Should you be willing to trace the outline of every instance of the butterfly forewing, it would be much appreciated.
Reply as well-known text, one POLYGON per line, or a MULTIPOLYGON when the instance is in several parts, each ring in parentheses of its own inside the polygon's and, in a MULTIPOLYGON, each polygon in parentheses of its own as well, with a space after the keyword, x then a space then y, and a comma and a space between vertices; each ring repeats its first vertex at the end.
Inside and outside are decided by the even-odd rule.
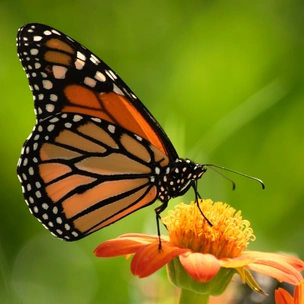
POLYGON ((17 49, 20 60, 26 72, 34 98, 36 115, 38 121, 61 112, 69 112, 83 114, 101 118, 118 125, 146 139, 173 159, 177 158, 176 151, 165 133, 151 114, 124 82, 120 79, 112 69, 96 56, 84 47, 69 37, 59 31, 47 26, 39 24, 28 24, 19 29, 17 40, 17 49))

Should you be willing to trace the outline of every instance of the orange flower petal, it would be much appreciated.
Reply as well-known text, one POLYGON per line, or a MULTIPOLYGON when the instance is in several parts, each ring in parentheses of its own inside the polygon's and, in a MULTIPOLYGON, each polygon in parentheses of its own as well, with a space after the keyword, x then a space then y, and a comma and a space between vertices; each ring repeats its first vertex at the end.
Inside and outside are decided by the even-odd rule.
POLYGON ((294 302, 293 298, 287 291, 282 288, 277 288, 279 289, 275 290, 275 303, 278 304, 294 304, 294 302))
POLYGON ((300 272, 304 266, 304 262, 299 259, 295 257, 289 256, 283 254, 254 251, 244 251, 240 257, 233 259, 225 260, 221 260, 221 266, 227 268, 234 268, 245 267, 252 270, 266 275, 274 278, 280 281, 283 281, 291 284, 295 284, 302 280, 303 278, 300 272))
POLYGON ((294 292, 294 296, 295 304, 302 304, 304 301, 304 281, 301 281, 296 287, 294 292))
POLYGON ((141 247, 158 240, 158 236, 139 234, 125 234, 115 239, 109 240, 99 245, 94 251, 95 256, 100 257, 112 257, 132 254, 139 250, 141 247))
POLYGON ((158 239, 152 243, 144 246, 137 251, 132 260, 131 265, 131 270, 133 275, 136 275, 141 278, 148 276, 155 272, 173 259, 180 254, 188 251, 188 249, 180 248, 164 240, 162 242, 162 247, 160 251, 158 239))
POLYGON ((284 254, 277 253, 263 252, 255 251, 251 251, 247 250, 249 251, 244 251, 241 256, 246 256, 257 259, 261 259, 265 260, 276 261, 279 263, 283 262, 288 264, 292 266, 299 271, 300 271, 304 270, 304 261, 296 257, 284 254))
POLYGON ((292 284, 296 284, 302 280, 303 278, 300 272, 295 269, 295 268, 284 262, 278 263, 280 262, 259 259, 253 263, 246 266, 249 269, 257 272, 274 278, 281 282, 283 281, 292 284))
POLYGON ((126 239, 113 239, 105 242, 99 245, 94 251, 95 256, 100 257, 113 257, 125 255, 132 254, 139 250, 139 248, 143 246, 144 245, 138 242, 126 239))
POLYGON ((233 259, 221 259, 220 261, 221 267, 228 268, 238 268, 246 266, 249 264, 254 262, 255 260, 256 259, 245 256, 241 256, 233 259))
MULTIPOLYGON (((136 240, 143 242, 154 242, 157 238, 157 240, 159 239, 158 235, 152 235, 137 233, 127 233, 129 234, 124 234, 118 237, 121 238, 126 238, 136 240)), ((169 237, 165 235, 162 235, 161 238, 162 240, 169 241, 169 237)))
POLYGON ((220 268, 220 264, 219 260, 210 254, 194 253, 188 252, 180 255, 179 258, 181 263, 189 275, 194 279, 199 282, 207 282, 211 280, 218 272, 220 268))
POLYGON ((275 290, 275 298, 276 304, 303 304, 304 296, 304 281, 302 281, 296 285, 294 292, 294 297, 293 297, 285 290, 281 288, 278 288, 278 290, 275 290))

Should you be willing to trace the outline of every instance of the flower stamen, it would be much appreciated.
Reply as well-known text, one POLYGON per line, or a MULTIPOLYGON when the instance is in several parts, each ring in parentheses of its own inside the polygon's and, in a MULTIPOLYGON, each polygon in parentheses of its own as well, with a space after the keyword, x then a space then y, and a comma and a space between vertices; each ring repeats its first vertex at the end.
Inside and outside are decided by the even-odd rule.
POLYGON ((247 246, 249 242, 255 240, 255 237, 249 221, 242 219, 241 212, 236 210, 225 203, 219 202, 213 203, 210 199, 206 200, 199 200, 200 208, 213 225, 212 228, 202 216, 194 201, 189 205, 182 203, 176 206, 174 210, 169 211, 167 216, 162 217, 163 222, 167 227, 171 243, 183 248, 188 248, 195 252, 212 254, 218 258, 234 258, 240 256, 242 252, 247 246))

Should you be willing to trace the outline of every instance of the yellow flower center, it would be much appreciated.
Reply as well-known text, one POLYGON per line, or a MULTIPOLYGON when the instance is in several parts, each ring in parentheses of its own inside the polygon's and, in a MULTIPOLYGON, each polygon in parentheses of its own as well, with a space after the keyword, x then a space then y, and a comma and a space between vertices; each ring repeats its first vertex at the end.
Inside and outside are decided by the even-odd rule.
POLYGON ((199 204, 200 208, 204 214, 212 224, 211 227, 202 215, 196 203, 193 202, 189 205, 182 203, 176 206, 174 210, 170 210, 167 216, 162 217, 162 221, 167 227, 169 234, 170 242, 177 246, 190 249, 194 252, 209 253, 219 258, 234 258, 240 256, 242 252, 247 246, 250 241, 254 241, 255 237, 249 221, 242 219, 241 211, 236 212, 236 210, 225 203, 219 202, 214 203, 209 199, 205 200, 199 200, 199 204))

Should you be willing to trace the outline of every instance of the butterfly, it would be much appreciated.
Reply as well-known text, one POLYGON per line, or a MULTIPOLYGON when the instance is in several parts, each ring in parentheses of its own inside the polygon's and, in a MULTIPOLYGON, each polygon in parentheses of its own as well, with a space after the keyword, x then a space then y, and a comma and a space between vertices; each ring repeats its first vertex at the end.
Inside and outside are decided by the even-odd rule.
POLYGON ((119 220, 128 215, 159 200, 163 203, 155 209, 157 221, 158 235, 160 213, 165 210, 170 199, 185 194, 192 186, 197 200, 199 196, 197 189, 197 180, 203 176, 207 169, 207 165, 196 164, 188 159, 180 158, 167 135, 149 111, 114 71, 85 47, 61 32, 49 26, 34 23, 25 25, 18 30, 17 41, 17 52, 22 65, 26 73, 33 96, 36 124, 32 132, 25 142, 17 166, 17 172, 22 188, 24 197, 31 213, 54 235, 63 240, 72 241, 80 239, 119 220))

